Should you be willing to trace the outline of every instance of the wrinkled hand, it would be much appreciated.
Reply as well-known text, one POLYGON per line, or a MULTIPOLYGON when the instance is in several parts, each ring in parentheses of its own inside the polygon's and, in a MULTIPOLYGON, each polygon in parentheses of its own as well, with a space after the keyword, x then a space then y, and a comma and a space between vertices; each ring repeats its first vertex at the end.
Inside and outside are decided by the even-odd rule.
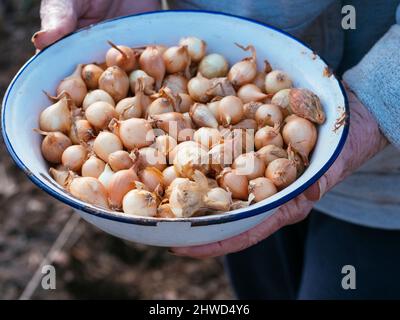
POLYGON ((57 40, 79 28, 98 22, 102 20, 119 16, 160 9, 160 2, 157 0, 148 0, 144 1, 132 0, 42 0, 40 12, 41 18, 41 30, 35 33, 31 39, 37 49, 41 50, 57 40))
POLYGON ((243 250, 258 243, 272 234, 284 226, 296 223, 306 218, 314 204, 317 201, 329 190, 354 171, 366 161, 383 148, 388 142, 381 133, 373 117, 352 92, 348 91, 348 95, 351 117, 351 124, 348 138, 344 147, 340 155, 331 167, 319 180, 303 193, 279 208, 274 214, 267 218, 261 223, 255 227, 239 235, 228 239, 210 244, 190 247, 172 248, 171 253, 178 255, 199 258, 215 257, 243 250))

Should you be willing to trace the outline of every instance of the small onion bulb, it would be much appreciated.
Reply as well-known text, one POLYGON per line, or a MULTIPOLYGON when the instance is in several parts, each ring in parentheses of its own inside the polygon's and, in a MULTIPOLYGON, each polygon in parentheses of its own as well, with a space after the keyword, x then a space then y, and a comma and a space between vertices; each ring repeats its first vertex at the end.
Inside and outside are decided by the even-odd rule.
POLYGON ((136 183, 139 179, 133 167, 118 171, 112 175, 109 181, 107 189, 108 190, 110 207, 114 209, 120 209, 122 206, 122 202, 125 195, 131 190, 136 189, 136 183))
POLYGON ((234 64, 229 71, 228 76, 228 80, 236 87, 240 87, 244 85, 253 81, 257 74, 256 53, 255 48, 251 45, 245 47, 239 46, 241 45, 235 44, 240 48, 246 51, 250 50, 253 56, 245 58, 241 61, 234 64))
POLYGON ((108 190, 111 179, 115 173, 114 172, 110 167, 108 164, 106 164, 103 171, 98 178, 98 180, 102 183, 104 187, 108 190))
POLYGON ((115 108, 116 113, 117 112, 121 119, 139 118, 142 116, 143 110, 142 104, 140 100, 140 96, 138 100, 138 95, 134 96, 136 97, 128 97, 123 99, 118 102, 115 108))
POLYGON ((171 74, 185 71, 185 69, 189 66, 190 62, 190 58, 188 50, 186 46, 172 46, 167 49, 162 55, 166 69, 167 73, 171 74))
POLYGON ((105 91, 110 94, 114 101, 117 102, 126 97, 128 93, 129 87, 129 79, 127 75, 124 70, 123 70, 117 66, 113 66, 106 69, 102 74, 99 79, 99 88, 105 91))
POLYGON ((243 103, 238 97, 234 96, 226 96, 219 101, 218 108, 219 121, 222 125, 226 125, 235 124, 242 120, 243 114, 243 103))
POLYGON ((283 140, 281 135, 279 131, 279 127, 275 127, 265 126, 257 131, 255 135, 254 140, 255 146, 257 150, 261 149, 264 146, 271 144, 275 145, 279 147, 283 147, 283 140))
POLYGON ((81 145, 72 145, 65 149, 62 155, 61 162, 64 167, 75 172, 78 172, 81 168, 86 159, 87 155, 87 151, 86 148, 81 145))
POLYGON ((140 69, 145 72, 155 80, 155 90, 159 90, 166 71, 166 68, 163 57, 163 50, 160 50, 160 47, 154 46, 148 46, 142 53, 139 59, 140 69))
POLYGON ((187 86, 188 82, 187 78, 180 74, 170 74, 164 78, 164 80, 162 84, 163 86, 169 88, 172 92, 174 94, 187 93, 187 86))
POLYGON ((69 186, 69 190, 73 196, 85 202, 90 203, 94 205, 108 209, 109 208, 108 203, 107 196, 107 192, 103 185, 95 178, 91 177, 77 177, 79 178, 74 178, 69 186))
POLYGON ((153 192, 158 188, 163 186, 163 174, 160 170, 155 167, 146 167, 146 168, 140 171, 139 174, 139 178, 142 183, 151 191, 153 192))
POLYGON ((233 198, 243 200, 248 200, 248 179, 245 175, 241 175, 237 173, 237 171, 230 168, 225 168, 217 178, 217 180, 220 186, 231 193, 233 198))
POLYGON ((118 45, 118 46, 114 44, 110 41, 108 41, 111 47, 106 54, 106 63, 108 67, 114 66, 118 66, 123 70, 127 72, 131 71, 135 68, 137 63, 136 59, 136 55, 133 49, 123 45, 118 45))
POLYGON ((208 149, 212 148, 215 145, 219 143, 222 138, 222 137, 218 129, 205 127, 203 127, 195 131, 195 132, 193 137, 195 142, 196 142, 202 145, 208 149))
POLYGON ((91 91, 86 95, 84 100, 83 101, 82 107, 84 111, 92 104, 99 101, 103 101, 115 107, 115 103, 112 97, 105 91, 100 89, 96 89, 96 90, 91 91))
POLYGON ((150 167, 154 167, 161 171, 165 169, 167 167, 167 163, 166 156, 160 152, 156 149, 151 147, 146 147, 139 149, 138 153, 139 163, 139 167, 142 168, 150 167))
POLYGON ((184 113, 189 112, 190 108, 194 103, 193 99, 191 98, 189 94, 184 93, 180 93, 178 94, 181 100, 180 104, 179 105, 179 112, 184 113))
POLYGON ((197 144, 195 144, 199 146, 195 146, 188 144, 180 148, 175 157, 173 161, 174 166, 179 175, 183 177, 191 178, 197 170, 201 171, 202 173, 206 173, 209 168, 209 160, 207 151, 202 147, 197 144))
POLYGON ((280 159, 273 160, 268 166, 265 172, 265 177, 271 180, 276 187, 280 189, 284 188, 294 182, 297 177, 297 171, 295 161, 284 158, 278 158, 280 159))
POLYGON ((117 113, 112 105, 103 101, 99 101, 92 104, 86 109, 85 114, 86 118, 92 126, 93 126, 97 129, 106 129, 112 119, 117 117, 117 113))
POLYGON ((267 165, 274 160, 280 158, 288 158, 288 153, 283 148, 270 144, 272 145, 267 145, 261 148, 257 151, 257 153, 262 160, 264 161, 265 165, 267 165))
POLYGON ((70 129, 72 121, 70 109, 70 103, 68 97, 64 95, 61 99, 52 105, 43 110, 40 114, 39 119, 39 124, 40 130, 47 132, 55 131, 59 131, 64 133, 68 133, 70 129))
POLYGON ((94 131, 88 120, 82 119, 77 119, 77 120, 73 122, 70 131, 69 136, 71 140, 74 144, 77 144, 84 143, 95 137, 94 131))
POLYGON ((242 101, 244 103, 259 101, 266 99, 269 96, 265 94, 254 84, 249 83, 244 85, 240 87, 237 93, 237 95, 242 101))
POLYGON ((198 103, 196 103, 191 107, 190 111, 190 115, 193 121, 197 126, 202 127, 218 128, 218 123, 216 119, 210 110, 206 105, 198 103))
POLYGON ((154 132, 151 125, 147 120, 139 118, 132 118, 119 122, 117 125, 119 136, 124 146, 129 150, 136 148, 140 148, 145 147, 150 145, 154 142, 155 136, 154 132))
POLYGON ((199 72, 205 77, 209 79, 214 78, 221 77, 225 77, 228 71, 228 67, 229 67, 227 60, 221 55, 216 53, 212 53, 204 57, 201 61, 199 65, 199 72))
POLYGON ((274 94, 271 100, 271 103, 280 107, 282 111, 284 118, 292 113, 290 109, 289 100, 289 96, 291 89, 283 89, 281 90, 280 90, 274 94))
POLYGON ((70 139, 67 136, 60 132, 45 132, 37 131, 41 134, 46 135, 42 142, 41 147, 41 151, 44 158, 50 163, 57 164, 61 163, 62 153, 72 144, 70 139))
POLYGON ((103 131, 95 138, 93 146, 93 150, 97 156, 101 159, 106 162, 108 162, 108 158, 110 154, 116 151, 124 149, 121 142, 117 135, 114 134, 110 132, 104 131, 103 131))
POLYGON ((99 177, 104 170, 105 166, 105 163, 100 159, 95 156, 90 156, 83 164, 81 170, 82 176, 84 177, 88 177, 99 178, 99 177))
POLYGON ((112 170, 116 172, 121 170, 128 169, 133 166, 133 161, 130 155, 127 151, 121 150, 117 150, 117 151, 110 153, 108 157, 108 163, 112 169, 112 170))
POLYGON ((196 101, 204 103, 209 101, 212 97, 209 93, 209 91, 212 86, 211 81, 205 77, 203 76, 201 72, 199 72, 196 77, 191 78, 189 81, 187 86, 188 92, 191 98, 196 101))
POLYGON ((167 156, 177 145, 177 141, 172 137, 168 135, 160 135, 155 139, 155 143, 152 146, 155 148, 164 155, 167 156))
POLYGON ((292 81, 287 73, 284 72, 280 70, 273 70, 266 75, 265 82, 265 89, 267 93, 276 93, 281 90, 283 89, 287 89, 292 87, 292 81))
POLYGON ((301 157, 306 166, 308 163, 308 156, 314 147, 316 143, 317 137, 317 131, 314 124, 310 121, 306 119, 292 115, 290 120, 284 126, 282 131, 282 135, 284 140, 286 144, 291 146, 301 157))
POLYGON ((266 167, 264 161, 254 152, 250 152, 238 156, 234 161, 232 168, 235 169, 237 174, 241 175, 245 175, 250 180, 263 176, 265 172, 266 167))
POLYGON ((132 215, 150 217, 154 217, 157 213, 157 203, 156 198, 154 194, 148 191, 144 190, 133 189, 124 196, 122 204, 123 212, 127 214, 132 215))
POLYGON ((205 41, 202 40, 196 37, 190 36, 192 37, 185 37, 180 40, 179 43, 180 46, 185 46, 188 48, 188 52, 193 62, 199 62, 205 55, 207 46, 205 42, 205 41))
POLYGON ((58 86, 56 91, 58 96, 63 92, 67 92, 77 107, 81 105, 87 93, 87 89, 86 85, 81 76, 82 72, 82 64, 79 64, 71 75, 62 80, 58 86))
POLYGON ((162 173, 163 177, 162 181, 164 186, 167 187, 177 178, 179 177, 178 173, 176 171, 174 166, 170 166, 166 168, 165 168, 162 173))
POLYGON ((86 64, 82 69, 82 71, 81 76, 86 85, 88 89, 93 90, 98 88, 98 81, 100 77, 104 70, 102 68, 95 64, 86 64))
POLYGON ((138 90, 139 86, 139 80, 140 78, 142 82, 144 87, 143 90, 145 94, 153 94, 154 92, 154 86, 155 80, 145 72, 142 70, 135 70, 130 73, 129 77, 130 87, 132 92, 136 94, 138 90))
POLYGON ((267 178, 263 177, 259 177, 257 178, 249 181, 249 194, 253 194, 255 202, 258 202, 263 200, 271 196, 276 193, 277 193, 277 189, 273 182, 267 178))
POLYGON ((256 120, 259 127, 263 127, 267 125, 270 126, 279 125, 282 123, 283 119, 281 108, 275 105, 271 104, 262 104, 257 110, 255 116, 255 120, 256 120))
POLYGON ((222 188, 218 187, 209 190, 205 196, 204 201, 205 205, 210 209, 221 211, 227 211, 229 210, 232 203, 232 197, 231 193, 222 188))

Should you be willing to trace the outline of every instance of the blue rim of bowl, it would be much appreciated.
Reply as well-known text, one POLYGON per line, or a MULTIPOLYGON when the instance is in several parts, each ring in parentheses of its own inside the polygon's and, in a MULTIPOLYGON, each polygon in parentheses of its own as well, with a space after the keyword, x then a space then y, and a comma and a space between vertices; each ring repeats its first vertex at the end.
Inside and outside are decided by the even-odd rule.
MULTIPOLYGON (((306 182, 290 193, 281 198, 260 207, 229 215, 222 214, 198 217, 169 219, 165 218, 149 218, 132 216, 126 217, 114 214, 107 210, 89 205, 82 204, 79 199, 73 200, 55 191, 30 172, 30 171, 17 155, 12 146, 6 131, 5 120, 5 111, 9 95, 16 81, 30 63, 49 48, 65 38, 92 28, 95 25, 90 25, 67 35, 41 51, 28 60, 18 72, 10 84, 5 94, 2 105, 1 116, 1 128, 3 137, 8 151, 16 164, 28 177, 33 183, 46 192, 57 199, 74 208, 99 217, 124 223, 140 225, 155 226, 160 222, 190 222, 192 227, 210 225, 231 222, 255 216, 278 207, 299 195, 317 181, 330 167, 338 157, 345 143, 349 129, 350 114, 347 96, 342 83, 335 77, 344 98, 345 106, 344 106, 347 119, 343 129, 341 137, 337 146, 333 154, 321 169, 306 182)), ((124 16, 106 20, 98 23, 96 25, 124 19, 136 16, 158 14, 179 13, 183 13, 187 12, 226 16, 250 22, 278 32, 296 41, 313 52, 311 48, 295 37, 284 31, 275 27, 255 20, 226 13, 202 10, 169 10, 165 11, 154 11, 124 16)), ((324 58, 317 56, 327 65, 328 65, 324 58)))

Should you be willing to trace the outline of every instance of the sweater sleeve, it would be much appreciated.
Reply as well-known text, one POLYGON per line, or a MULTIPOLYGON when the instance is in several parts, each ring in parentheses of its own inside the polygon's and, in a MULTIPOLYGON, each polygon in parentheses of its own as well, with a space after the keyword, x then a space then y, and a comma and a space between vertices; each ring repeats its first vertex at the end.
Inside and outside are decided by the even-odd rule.
POLYGON ((396 17, 397 24, 393 25, 388 31, 374 46, 357 65, 349 70, 344 74, 343 78, 365 106, 372 114, 375 118, 382 132, 386 137, 396 148, 400 149, 400 5, 398 5, 396 17))

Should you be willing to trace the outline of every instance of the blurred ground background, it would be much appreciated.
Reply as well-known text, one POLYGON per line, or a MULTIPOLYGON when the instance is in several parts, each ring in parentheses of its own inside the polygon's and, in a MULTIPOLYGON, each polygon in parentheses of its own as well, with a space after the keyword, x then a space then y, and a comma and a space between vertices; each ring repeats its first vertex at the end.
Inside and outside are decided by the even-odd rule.
MULTIPOLYGON (((223 270, 221 261, 212 259, 200 261, 172 256, 163 248, 156 248, 129 243, 108 235, 83 221, 79 221, 63 248, 56 253, 54 263, 57 274, 57 290, 43 290, 40 285, 33 293, 32 299, 86 299, 90 298, 133 299, 228 299, 233 297, 223 270)), ((73 212, 69 208, 50 197, 35 186, 15 166, 1 140, 0 145, 0 299, 18 299, 73 212)), ((31 34, 39 29, 39 0, 0 0, 0 102, 11 79, 26 60, 32 56, 34 49, 30 41, 31 34)), ((28 113, 30 106, 25 106, 28 113)))

